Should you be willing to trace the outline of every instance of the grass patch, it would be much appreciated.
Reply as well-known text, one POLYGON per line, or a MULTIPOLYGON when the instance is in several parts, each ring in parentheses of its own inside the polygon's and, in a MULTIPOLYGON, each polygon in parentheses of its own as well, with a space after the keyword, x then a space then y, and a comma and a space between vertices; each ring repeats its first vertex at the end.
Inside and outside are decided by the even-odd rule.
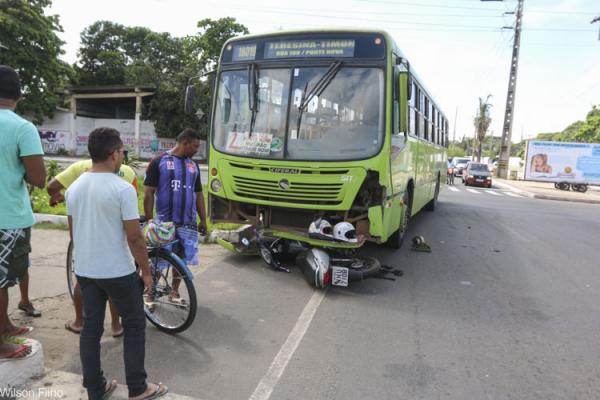
POLYGON ((35 224, 34 224, 33 228, 35 229, 54 230, 59 230, 68 231, 68 225, 64 224, 57 224, 49 222, 40 222, 35 224))
POLYGON ((66 205, 62 203, 52 208, 49 204, 49 196, 46 191, 46 188, 41 189, 36 187, 31 194, 31 199, 33 212, 36 213, 48 214, 57 215, 66 215, 66 205))

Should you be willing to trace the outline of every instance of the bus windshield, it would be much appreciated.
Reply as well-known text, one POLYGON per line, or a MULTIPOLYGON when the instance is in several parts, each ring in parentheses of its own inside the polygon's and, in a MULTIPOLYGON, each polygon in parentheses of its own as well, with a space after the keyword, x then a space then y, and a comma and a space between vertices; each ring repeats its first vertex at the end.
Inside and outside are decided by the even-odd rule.
POLYGON ((328 70, 327 66, 319 67, 275 68, 257 69, 256 92, 253 94, 248 70, 225 71, 220 74, 212 140, 216 149, 224 153, 267 159, 307 160, 329 161, 361 159, 373 156, 379 152, 383 141, 383 109, 384 75, 382 68, 343 67, 307 102, 299 120, 300 106, 328 70), (257 111, 252 112, 249 100, 254 95, 257 101, 257 111))

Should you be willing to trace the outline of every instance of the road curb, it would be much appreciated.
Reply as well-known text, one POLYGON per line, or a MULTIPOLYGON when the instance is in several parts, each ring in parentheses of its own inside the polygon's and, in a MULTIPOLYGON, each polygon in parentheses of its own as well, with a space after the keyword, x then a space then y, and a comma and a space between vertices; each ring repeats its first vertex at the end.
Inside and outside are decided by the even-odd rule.
POLYGON ((523 190, 515 187, 509 184, 495 180, 494 183, 502 188, 508 189, 514 192, 527 197, 538 199, 561 201, 582 203, 593 204, 600 204, 600 200, 590 199, 566 198, 568 197, 555 196, 535 193, 523 190))
POLYGON ((64 225, 68 224, 68 220, 66 216, 48 214, 34 213, 34 218, 35 216, 36 223, 45 222, 49 222, 55 224, 64 224, 64 225))

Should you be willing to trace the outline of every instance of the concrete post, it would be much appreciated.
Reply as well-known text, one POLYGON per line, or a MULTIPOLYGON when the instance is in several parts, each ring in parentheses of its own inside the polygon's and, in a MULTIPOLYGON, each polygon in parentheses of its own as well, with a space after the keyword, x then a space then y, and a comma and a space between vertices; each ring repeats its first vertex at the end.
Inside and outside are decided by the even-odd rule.
POLYGON ((77 150, 77 140, 76 123, 75 118, 76 120, 76 111, 77 113, 76 104, 76 98, 71 94, 70 103, 69 128, 70 132, 70 141, 68 151, 72 151, 74 155, 77 150))
POLYGON ((135 99, 136 99, 135 122, 135 128, 134 126, 135 134, 135 140, 136 146, 135 151, 138 158, 140 158, 141 153, 140 138, 140 125, 141 121, 142 101, 142 97, 138 94, 135 99))

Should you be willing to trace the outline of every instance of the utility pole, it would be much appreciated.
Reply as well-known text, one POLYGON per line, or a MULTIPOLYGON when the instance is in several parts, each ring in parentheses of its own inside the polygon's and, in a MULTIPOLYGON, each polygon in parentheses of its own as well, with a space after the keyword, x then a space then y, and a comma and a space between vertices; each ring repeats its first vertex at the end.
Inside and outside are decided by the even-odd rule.
POLYGON ((458 106, 457 104, 455 111, 454 125, 453 130, 453 137, 452 142, 455 143, 456 137, 456 128, 457 118, 458 106))
POLYGON ((502 134, 500 153, 500 158, 498 163, 497 176, 506 180, 508 173, 508 165, 510 154, 512 130, 516 89, 517 75, 520 44, 520 37, 522 25, 522 20, 524 0, 518 0, 514 32, 514 40, 509 79, 507 96, 505 113, 502 134))
MULTIPOLYGON (((595 18, 590 22, 592 24, 596 22, 600 22, 600 16, 599 16, 595 18)), ((600 40, 600 28, 599 31, 599 35, 598 40, 600 40)))

